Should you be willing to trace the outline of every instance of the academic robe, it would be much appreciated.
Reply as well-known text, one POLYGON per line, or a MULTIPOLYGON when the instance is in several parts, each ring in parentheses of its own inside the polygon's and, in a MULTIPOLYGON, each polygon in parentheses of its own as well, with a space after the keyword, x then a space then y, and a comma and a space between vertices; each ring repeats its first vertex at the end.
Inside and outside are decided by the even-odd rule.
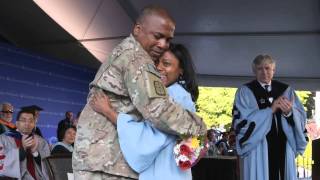
POLYGON ((12 130, 16 129, 15 123, 14 125, 12 122, 9 122, 5 120, 0 118, 0 134, 2 134, 10 130, 12 130))
MULTIPOLYGON (((9 176, 24 180, 34 180, 27 168, 27 159, 28 157, 26 152, 22 148, 18 148, 15 139, 21 140, 21 134, 16 131, 10 131, 6 133, 1 135, 0 136, 0 145, 3 149, 4 154, 6 159, 10 160, 9 163, 4 163, 4 171, 0 171, 0 175, 9 176), (18 170, 19 173, 15 172, 13 173, 7 170, 18 170)), ((35 135, 33 136, 37 136, 39 144, 37 150, 38 154, 39 152, 38 158, 33 157, 33 163, 37 180, 48 180, 48 173, 44 163, 43 159, 50 155, 50 149, 48 144, 42 137, 35 135)))
POLYGON ((308 141, 305 129, 306 119, 306 114, 302 105, 292 88, 284 84, 277 81, 272 81, 272 89, 270 93, 264 91, 258 81, 254 81, 239 88, 236 94, 233 114, 234 118, 233 123, 233 127, 236 132, 236 149, 240 159, 240 169, 241 179, 246 180, 276 180, 269 177, 269 167, 274 168, 275 164, 284 168, 282 180, 296 180, 295 157, 299 154, 303 154, 308 141), (286 117, 280 112, 273 114, 271 109, 271 105, 274 100, 281 95, 286 97, 293 102, 292 113, 289 117, 286 117), (271 160, 274 164, 269 164, 271 157, 268 156, 279 157, 278 163, 271 160), (279 147, 274 145, 278 143, 279 147))
POLYGON ((67 144, 63 142, 57 142, 52 149, 51 154, 52 155, 60 155, 62 154, 68 156, 72 156, 73 148, 73 146, 69 144, 67 144))
MULTIPOLYGON (((183 171, 177 166, 173 154, 173 148, 176 143, 177 137, 172 135, 166 134, 156 129, 146 120, 138 123, 132 116, 126 114, 120 113, 117 122, 117 129, 121 150, 126 160, 132 169, 139 173, 139 180, 190 180, 192 180, 191 169, 183 171)), ((168 87, 168 92, 175 102, 179 103, 183 107, 195 113, 195 107, 190 95, 182 86, 176 83, 168 87)))

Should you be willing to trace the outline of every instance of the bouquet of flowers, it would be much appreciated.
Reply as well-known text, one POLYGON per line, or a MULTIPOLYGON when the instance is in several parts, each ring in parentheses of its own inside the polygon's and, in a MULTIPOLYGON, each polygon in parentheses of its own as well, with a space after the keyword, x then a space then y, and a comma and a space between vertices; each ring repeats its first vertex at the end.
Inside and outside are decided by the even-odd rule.
POLYGON ((209 146, 205 137, 197 136, 199 137, 194 137, 184 138, 183 140, 177 141, 177 143, 174 147, 174 155, 177 166, 182 170, 186 170, 190 168, 196 164, 206 153, 208 149, 209 146))

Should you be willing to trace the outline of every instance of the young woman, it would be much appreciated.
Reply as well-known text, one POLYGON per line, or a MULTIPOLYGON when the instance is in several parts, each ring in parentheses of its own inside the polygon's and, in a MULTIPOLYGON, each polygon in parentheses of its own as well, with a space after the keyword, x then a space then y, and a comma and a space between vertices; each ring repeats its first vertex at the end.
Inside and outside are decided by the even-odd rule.
MULTIPOLYGON (((183 171, 176 165, 173 153, 173 148, 178 137, 162 132, 154 128, 147 120, 138 122, 135 118, 129 115, 115 112, 110 104, 108 97, 101 93, 99 94, 95 94, 90 103, 94 110, 105 115, 112 122, 117 126, 120 146, 123 154, 131 168, 135 170, 139 175, 139 180, 156 180, 160 179, 173 180, 185 180, 192 179, 191 171, 190 169, 183 171)), ((177 44, 178 45, 172 44, 167 52, 166 51, 157 64, 157 68, 160 73, 162 81, 167 88, 169 94, 173 99, 175 101, 188 110, 195 112, 195 107, 194 102, 198 97, 199 92, 195 77, 195 73, 189 52, 187 50, 183 45, 177 44)))

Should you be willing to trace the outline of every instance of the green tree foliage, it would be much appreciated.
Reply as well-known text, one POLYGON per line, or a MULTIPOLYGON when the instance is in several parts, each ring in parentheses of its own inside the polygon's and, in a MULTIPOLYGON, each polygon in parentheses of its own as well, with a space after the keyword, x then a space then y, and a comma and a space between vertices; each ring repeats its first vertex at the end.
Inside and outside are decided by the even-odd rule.
POLYGON ((296 93, 303 105, 304 105, 305 109, 307 109, 307 108, 306 104, 308 99, 310 95, 311 95, 313 94, 309 91, 296 91, 296 93))
MULTIPOLYGON (((303 167, 307 169, 311 170, 312 158, 312 145, 311 147, 312 142, 310 139, 309 142, 303 155, 296 158, 296 162, 298 166, 303 167)), ((304 106, 305 110, 306 110, 307 114, 313 110, 314 110, 314 103, 313 98, 315 94, 309 91, 296 91, 296 93, 299 98, 304 106)), ((310 118, 310 113, 309 113, 308 118, 310 118)))
POLYGON ((208 128, 209 127, 215 126, 216 127, 222 124, 225 125, 225 128, 230 128, 232 119, 231 114, 232 114, 232 110, 234 98, 236 90, 235 88, 219 88, 205 87, 201 87, 199 88, 200 94, 197 103, 197 107, 198 113, 204 120, 208 128))
POLYGON ((309 91, 296 91, 296 93, 300 100, 304 106, 305 110, 307 113, 307 118, 311 118, 312 114, 312 109, 313 111, 315 107, 314 106, 314 100, 313 98, 315 95, 316 94, 309 91))

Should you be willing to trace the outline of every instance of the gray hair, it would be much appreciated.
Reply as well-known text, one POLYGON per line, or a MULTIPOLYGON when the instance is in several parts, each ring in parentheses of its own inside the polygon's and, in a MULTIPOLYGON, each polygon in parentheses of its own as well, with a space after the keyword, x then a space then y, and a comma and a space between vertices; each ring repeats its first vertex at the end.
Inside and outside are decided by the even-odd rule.
POLYGON ((11 103, 7 102, 3 102, 0 104, 0 108, 1 112, 4 106, 9 106, 13 107, 13 105, 11 103))
MULTIPOLYGON (((4 107, 5 106, 9 106, 13 107, 13 105, 11 103, 7 102, 2 102, 0 105, 0 111, 2 111, 4 107)), ((1 112, 0 117, 1 119, 3 116, 1 112)))
POLYGON ((257 66, 263 64, 272 64, 275 68, 276 63, 274 59, 269 55, 265 54, 261 54, 257 56, 256 56, 252 63, 252 69, 254 73, 255 71, 257 66))

